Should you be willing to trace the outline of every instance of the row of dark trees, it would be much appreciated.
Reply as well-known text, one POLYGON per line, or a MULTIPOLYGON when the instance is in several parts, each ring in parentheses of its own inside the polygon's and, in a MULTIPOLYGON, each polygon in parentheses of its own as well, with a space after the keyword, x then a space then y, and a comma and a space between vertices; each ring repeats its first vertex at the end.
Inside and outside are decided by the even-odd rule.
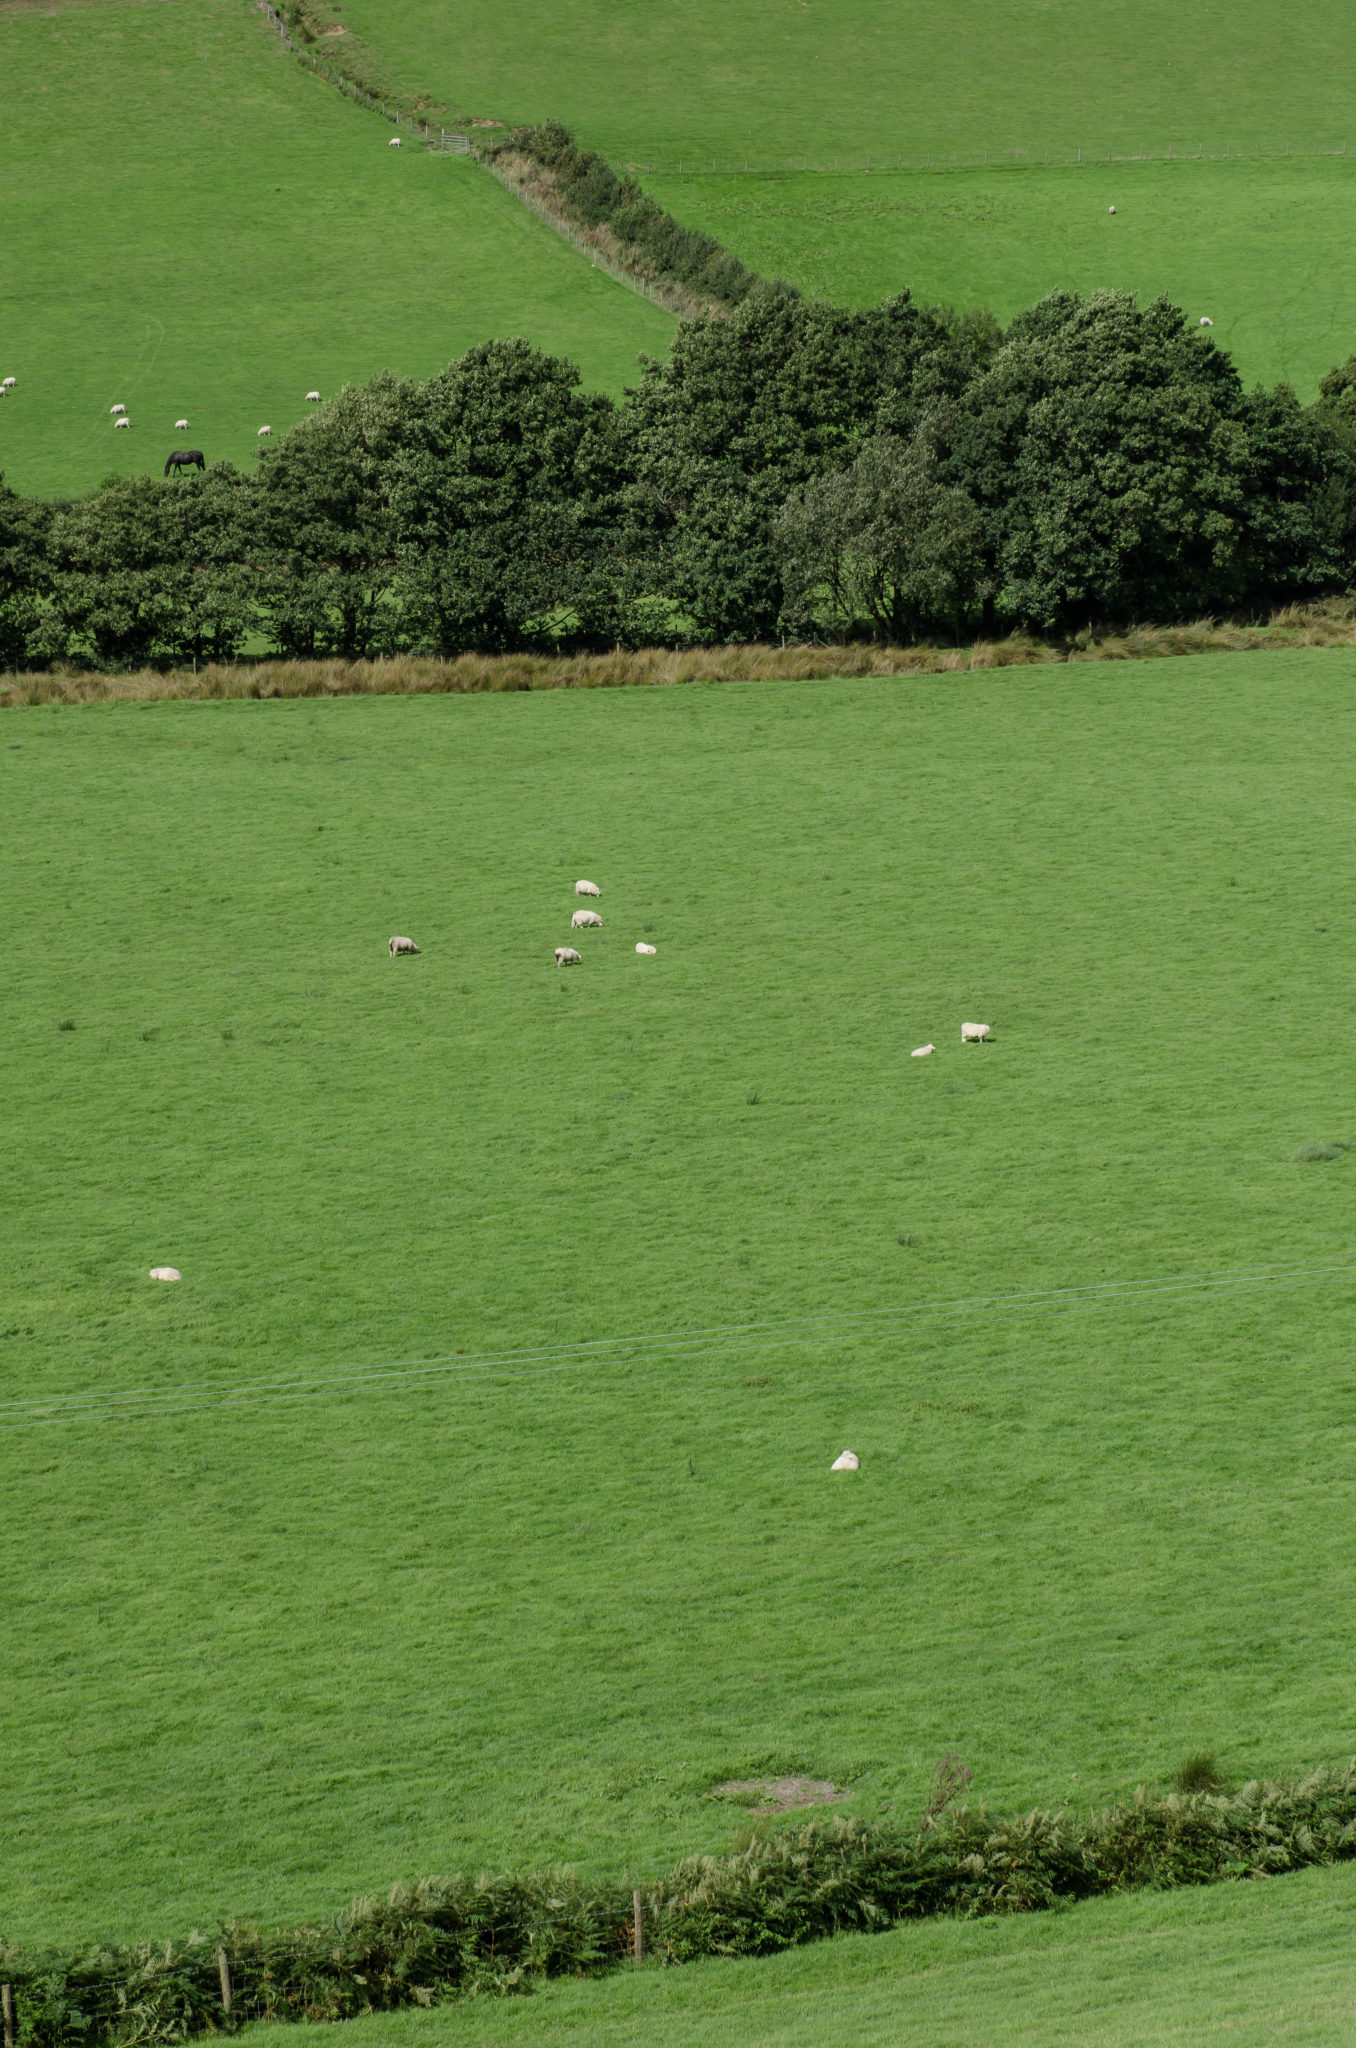
POLYGON ((1053 295, 1000 331, 989 320, 918 306, 906 294, 870 312, 850 313, 761 286, 726 318, 685 322, 665 363, 648 362, 620 404, 583 390, 576 369, 517 340, 481 345, 421 386, 389 376, 347 390, 263 455, 251 476, 222 463, 188 479, 117 478, 89 498, 55 507, 0 489, 0 668, 78 660, 109 667, 226 659, 261 643, 292 656, 625 645, 873 634, 894 640, 1025 629, 1048 635, 1113 621, 1163 622, 1308 600, 1356 583, 1356 357, 1325 380, 1318 404, 1304 408, 1286 386, 1246 393, 1228 356, 1163 300, 1141 309, 1127 294, 1053 295))

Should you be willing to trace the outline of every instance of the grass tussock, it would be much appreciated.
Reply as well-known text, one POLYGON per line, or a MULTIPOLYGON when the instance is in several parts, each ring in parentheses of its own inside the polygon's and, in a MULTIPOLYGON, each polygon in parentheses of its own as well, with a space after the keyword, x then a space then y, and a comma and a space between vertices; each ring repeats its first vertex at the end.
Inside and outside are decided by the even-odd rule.
POLYGON ((1312 607, 1288 607, 1263 624, 1220 624, 1210 620, 1165 627, 1135 627, 1116 632, 1089 629, 1068 642, 1041 642, 1021 635, 959 647, 935 646, 732 645, 700 650, 640 649, 571 656, 538 654, 464 655, 451 659, 411 655, 372 660, 273 660, 161 672, 145 670, 121 675, 61 669, 0 675, 0 708, 51 704, 457 694, 566 689, 657 687, 727 681, 774 681, 955 674, 1066 663, 1149 660, 1218 652, 1356 645, 1355 595, 1312 607))

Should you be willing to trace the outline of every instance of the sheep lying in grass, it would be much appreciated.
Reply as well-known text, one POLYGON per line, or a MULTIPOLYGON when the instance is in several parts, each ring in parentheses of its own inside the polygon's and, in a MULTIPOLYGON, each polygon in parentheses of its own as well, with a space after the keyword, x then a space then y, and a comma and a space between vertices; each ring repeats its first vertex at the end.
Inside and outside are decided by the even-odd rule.
POLYGON ((935 1052, 935 1045, 929 1043, 912 1050, 910 1057, 917 1058, 927 1056, 935 1052))
POLYGON ((572 928, 578 929, 602 926, 603 920, 600 914, 594 911, 582 909, 577 911, 572 915, 571 922, 572 928))
POLYGON ((168 1282, 178 1282, 182 1276, 179 1270, 170 1266, 158 1266, 149 1270, 149 1277, 154 1280, 168 1282))
POLYGON ((388 954, 392 958, 402 955, 414 955, 419 953, 420 949, 411 937, 401 935, 390 937, 388 944, 388 954))
POLYGON ((568 965, 582 964, 582 955, 575 949, 571 947, 556 947, 555 952, 555 962, 558 968, 568 965))
POLYGON ((657 954, 657 949, 654 945, 643 942, 638 942, 635 949, 638 955, 653 956, 657 954))

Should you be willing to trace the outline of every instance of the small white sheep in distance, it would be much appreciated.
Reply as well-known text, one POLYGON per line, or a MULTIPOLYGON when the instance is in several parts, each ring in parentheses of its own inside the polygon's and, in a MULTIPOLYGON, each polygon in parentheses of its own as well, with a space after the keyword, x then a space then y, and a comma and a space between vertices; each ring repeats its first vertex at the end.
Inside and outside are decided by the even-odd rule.
POLYGON ((182 1278, 181 1271, 171 1266, 157 1266, 149 1270, 149 1276, 152 1280, 167 1282, 177 1282, 182 1278))
POLYGON ((601 927, 603 923, 601 915, 594 911, 581 909, 572 914, 571 925, 573 929, 601 927))
POLYGON ((175 423, 175 431, 183 431, 188 429, 189 425, 189 421, 185 418, 180 418, 175 423))
POLYGON ((411 937, 400 935, 390 937, 388 944, 388 953, 391 958, 401 955, 414 955, 419 953, 420 949, 411 937))
POLYGON ((988 1040, 991 1036, 991 1026, 986 1023, 963 1022, 961 1028, 961 1040, 962 1044, 974 1042, 976 1043, 988 1040))
POLYGON ((587 880, 580 880, 575 883, 574 893, 578 896, 586 896, 596 898, 600 898, 601 892, 597 884, 587 880))
POLYGON ((17 379, 13 376, 8 376, 0 384, 1 389, 8 390, 16 385, 17 379))
POLYGON ((927 1056, 935 1052, 935 1044, 929 1043, 912 1050, 910 1057, 915 1058, 927 1056))
POLYGON ((654 945, 643 942, 637 942, 635 950, 638 955, 653 956, 657 954, 657 949, 654 945))
POLYGON ((555 962, 558 968, 568 965, 582 964, 582 955, 575 949, 571 947, 556 947, 555 952, 555 962))
POLYGON ((1213 328, 1213 320, 1207 316, 1201 316, 1199 323, 1200 327, 1205 328, 1213 328))
POLYGON ((320 394, 318 390, 307 391, 306 398, 306 402, 320 402, 320 394))
POLYGON ((833 1463, 830 1469, 835 1472, 842 1471, 859 1471, 859 1460, 856 1454, 846 1449, 833 1463))
POLYGON ((257 436, 261 438, 267 436, 271 436, 273 430, 270 425, 263 425, 257 431, 257 436))
POLYGON ((401 138, 397 137, 392 137, 388 145, 390 147, 397 148, 401 146, 401 138))
POLYGON ((130 418, 123 416, 116 419, 114 422, 115 429, 130 429, 131 425, 130 418))
POLYGON ((110 416, 115 416, 126 413, 126 408, 124 404, 116 403, 110 407, 110 416))

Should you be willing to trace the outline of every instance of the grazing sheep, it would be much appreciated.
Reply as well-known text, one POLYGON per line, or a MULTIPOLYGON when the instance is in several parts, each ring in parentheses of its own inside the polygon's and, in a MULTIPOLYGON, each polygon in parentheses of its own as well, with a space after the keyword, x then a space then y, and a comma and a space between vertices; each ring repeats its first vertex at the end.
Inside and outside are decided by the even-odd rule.
POLYGON ((0 388, 7 390, 14 387, 18 380, 13 376, 8 376, 0 382, 0 388))
POLYGON ((991 1036, 991 1027, 986 1023, 963 1022, 961 1028, 961 1044, 987 1041, 991 1036))
POLYGON ((643 942, 638 942, 635 949, 638 955, 653 956, 657 954, 657 948, 651 944, 643 942))
POLYGON ((124 404, 118 403, 110 406, 110 416, 115 416, 126 413, 126 408, 124 404))
POLYGON ((392 137, 388 145, 390 147, 401 147, 401 138, 397 137, 392 137))
POLYGON ((910 1056, 915 1058, 931 1055, 936 1049, 934 1044, 930 1043, 914 1049, 910 1056))
POLYGON ((306 395, 306 402, 320 402, 320 394, 318 390, 311 390, 306 395))
POLYGON ((257 432, 259 437, 271 436, 273 430, 270 425, 263 425, 257 432))
POLYGON ((180 1270, 170 1266, 157 1266, 149 1270, 149 1277, 154 1280, 168 1282, 178 1282, 182 1276, 180 1270))
POLYGON ((1110 215, 1114 215, 1116 212, 1116 208, 1114 204, 1109 206, 1108 211, 1110 215))
POLYGON ((574 893, 578 896, 600 897, 601 893, 600 888, 593 882, 586 880, 578 880, 575 885, 574 893))
POLYGON ((1213 328, 1213 320, 1207 316, 1201 316, 1199 323, 1200 327, 1205 328, 1213 328))
POLYGON ((571 923, 573 929, 596 927, 601 927, 603 923, 601 915, 595 911, 581 909, 576 911, 572 916, 571 923))
POLYGON ((859 1460, 856 1454, 849 1450, 843 1452, 833 1463, 830 1469, 834 1471, 857 1471, 859 1467, 859 1460))
POLYGON ((175 421, 175 431, 186 431, 189 426, 189 422, 186 418, 182 418, 175 421))
POLYGON ((391 958, 401 955, 414 955, 419 953, 420 949, 411 937, 398 935, 390 938, 388 942, 388 953, 391 958))
POLYGON ((131 425, 130 419, 124 415, 114 420, 115 429, 130 429, 131 425))
POLYGON ((555 962, 558 968, 568 965, 577 964, 582 964, 582 955, 572 947, 556 947, 555 952, 555 962))

